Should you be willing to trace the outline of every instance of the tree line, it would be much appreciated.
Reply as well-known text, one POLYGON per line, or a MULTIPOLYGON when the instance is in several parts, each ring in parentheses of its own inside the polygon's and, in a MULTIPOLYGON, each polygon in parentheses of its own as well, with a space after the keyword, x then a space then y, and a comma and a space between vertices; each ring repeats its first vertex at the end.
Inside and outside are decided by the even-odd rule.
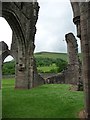
MULTIPOLYGON (((61 72, 62 70, 66 69, 68 63, 62 59, 58 58, 55 59, 51 58, 46 58, 36 57, 35 60, 36 60, 36 64, 37 68, 44 67, 44 66, 51 67, 54 63, 57 67, 57 72, 61 72)), ((11 75, 15 74, 15 61, 13 60, 14 61, 6 62, 4 63, 2 67, 2 74, 5 75, 11 75)), ((53 68, 50 72, 50 73, 54 72, 53 68)), ((43 72, 43 71, 44 70, 40 71, 43 72)), ((38 72, 40 72, 39 70, 38 72)))

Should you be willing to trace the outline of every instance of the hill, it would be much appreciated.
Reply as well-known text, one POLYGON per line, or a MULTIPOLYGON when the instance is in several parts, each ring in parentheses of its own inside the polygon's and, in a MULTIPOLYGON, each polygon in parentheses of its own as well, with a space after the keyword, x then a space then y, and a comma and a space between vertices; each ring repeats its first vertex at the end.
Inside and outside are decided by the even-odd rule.
POLYGON ((39 53, 35 53, 35 58, 39 57, 44 58, 50 58, 55 59, 59 58, 64 60, 67 61, 68 59, 67 53, 61 53, 49 52, 37 52, 39 53))
MULTIPOLYGON (((67 67, 68 60, 68 56, 67 53, 62 53, 48 52, 39 52, 34 54, 36 61, 37 69, 39 73, 56 73, 60 72, 67 67)), ((5 62, 3 65, 3 69, 2 72, 3 70, 3 75, 10 75, 15 74, 15 64, 14 59, 13 61, 5 62)), ((81 60, 81 54, 79 54, 80 58, 81 60)))
MULTIPOLYGON (((34 53, 35 58, 41 57, 42 58, 50 58, 55 59, 59 58, 64 60, 67 61, 68 61, 68 54, 67 53, 63 53, 49 52, 36 52, 38 53, 34 53)), ((83 54, 79 53, 80 60, 82 60, 82 55, 83 54)))

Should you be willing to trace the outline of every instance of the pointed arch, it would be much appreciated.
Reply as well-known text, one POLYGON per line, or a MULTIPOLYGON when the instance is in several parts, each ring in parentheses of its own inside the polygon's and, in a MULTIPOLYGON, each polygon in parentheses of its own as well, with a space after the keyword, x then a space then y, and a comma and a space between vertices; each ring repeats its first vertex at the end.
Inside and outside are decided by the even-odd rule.
POLYGON ((21 51, 25 50, 25 39, 22 31, 22 27, 18 17, 17 16, 13 11, 7 10, 3 9, 5 10, 2 10, 2 17, 4 17, 9 24, 12 30, 16 35, 17 41, 18 39, 18 46, 21 46, 19 47, 23 50, 21 51))

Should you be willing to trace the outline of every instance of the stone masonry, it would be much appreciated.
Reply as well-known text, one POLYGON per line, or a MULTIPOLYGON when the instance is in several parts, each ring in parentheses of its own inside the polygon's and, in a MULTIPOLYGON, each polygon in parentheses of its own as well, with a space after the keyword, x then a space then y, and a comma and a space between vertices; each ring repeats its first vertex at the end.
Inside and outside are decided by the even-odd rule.
POLYGON ((11 54, 15 60, 16 68, 15 67, 16 75, 15 80, 16 78, 15 84, 15 88, 24 89, 30 89, 36 86, 44 83, 44 82, 43 78, 39 75, 38 75, 36 67, 34 64, 35 62, 33 53, 34 53, 35 46, 34 43, 36 31, 36 25, 35 27, 38 17, 39 7, 38 2, 0 2, 1 5, 2 3, 2 17, 4 17, 9 24, 13 32, 11 48, 10 52, 10 56, 11 54))
POLYGON ((84 117, 88 119, 89 120, 90 118, 90 1, 85 2, 84 0, 84 2, 80 2, 77 0, 77 3, 75 0, 71 0, 71 2, 73 13, 73 21, 75 24, 77 28, 77 36, 80 38, 81 42, 82 59, 82 76, 84 85, 85 97, 85 113, 86 113, 84 117))
MULTIPOLYGON (((81 66, 79 57, 78 52, 78 46, 77 41, 74 35, 72 34, 74 33, 68 33, 70 34, 66 34, 65 38, 66 38, 67 45, 68 57, 68 61, 69 67, 68 68, 68 72, 70 72, 70 75, 72 79, 72 82, 76 84, 80 84, 79 83, 81 80, 81 66)), ((67 77, 69 77, 68 75, 67 77)))
POLYGON ((61 83, 59 84, 63 83, 70 84, 79 85, 79 82, 81 82, 81 66, 78 54, 78 46, 77 41, 74 35, 72 34, 74 33, 68 33, 70 34, 66 34, 65 37, 67 44, 67 46, 68 50, 67 48, 68 52, 68 64, 67 68, 60 73, 49 77, 47 79, 46 77, 45 83, 50 83, 48 84, 52 83, 50 84, 55 83, 61 83))

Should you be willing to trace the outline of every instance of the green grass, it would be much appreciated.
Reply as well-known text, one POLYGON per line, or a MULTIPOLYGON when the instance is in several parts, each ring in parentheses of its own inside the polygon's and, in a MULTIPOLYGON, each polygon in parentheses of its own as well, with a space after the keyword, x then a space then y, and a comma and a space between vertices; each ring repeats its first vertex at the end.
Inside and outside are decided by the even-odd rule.
POLYGON ((47 72, 53 71, 57 73, 58 66, 57 68, 56 64, 52 64, 51 66, 45 66, 37 67, 38 72, 39 71, 43 71, 45 73, 49 73, 47 72))
POLYGON ((3 118, 74 118, 78 117, 78 115, 79 111, 83 109, 84 105, 84 100, 83 102, 84 97, 83 92, 71 91, 69 90, 70 86, 71 85, 59 84, 48 84, 40 86, 36 88, 34 88, 30 90, 15 90, 14 87, 14 80, 12 79, 13 80, 7 79, 9 80, 3 80, 3 88, 2 92, 3 102, 3 118))

